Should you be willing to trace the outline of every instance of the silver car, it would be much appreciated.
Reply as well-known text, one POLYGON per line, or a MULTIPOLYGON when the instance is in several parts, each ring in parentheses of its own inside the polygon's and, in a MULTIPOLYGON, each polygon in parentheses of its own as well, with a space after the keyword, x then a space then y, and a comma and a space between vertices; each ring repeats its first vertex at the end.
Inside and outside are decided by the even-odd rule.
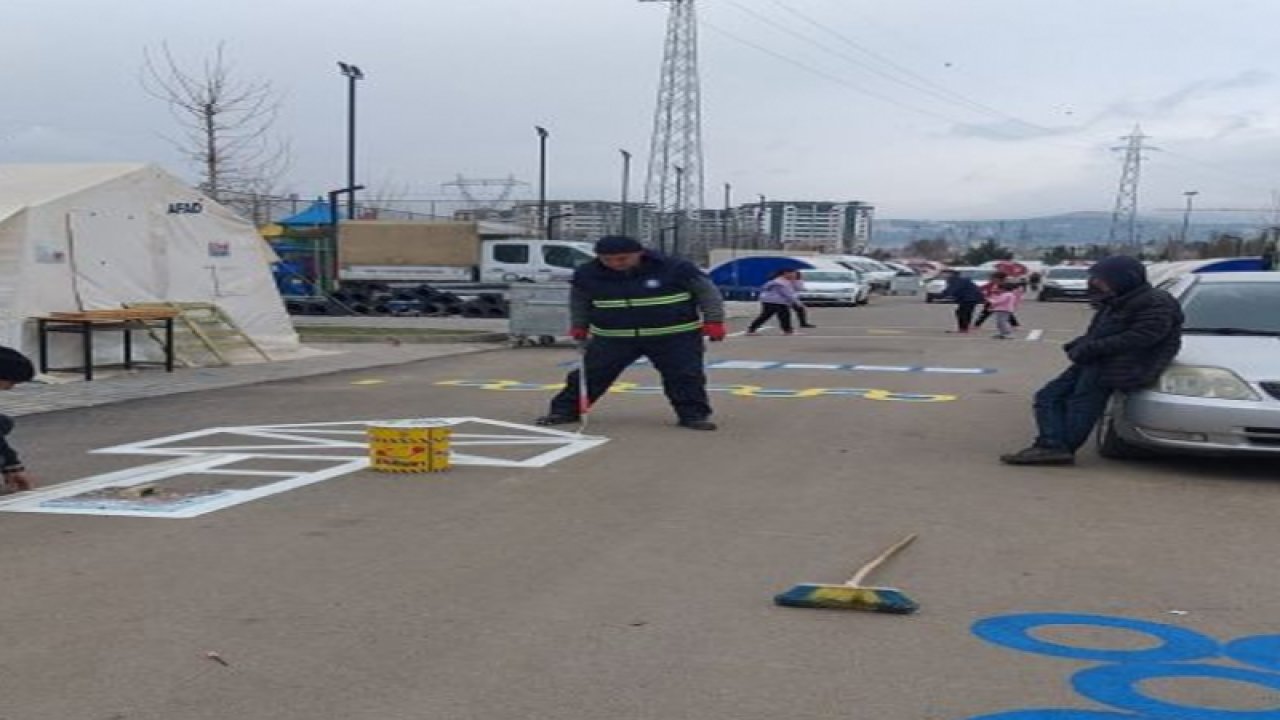
POLYGON ((1280 458, 1280 272, 1188 274, 1166 288, 1180 300, 1186 315, 1181 352, 1154 388, 1129 394, 1117 394, 1099 429, 1099 452, 1109 458, 1139 457, 1159 451, 1204 454, 1270 454, 1280 458))

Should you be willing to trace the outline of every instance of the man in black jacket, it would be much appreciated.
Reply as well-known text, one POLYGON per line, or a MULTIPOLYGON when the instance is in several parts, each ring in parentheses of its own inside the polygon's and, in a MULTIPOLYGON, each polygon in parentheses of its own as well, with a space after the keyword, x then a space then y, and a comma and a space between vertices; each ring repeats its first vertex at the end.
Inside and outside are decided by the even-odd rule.
POLYGON ((946 282, 946 288, 943 293, 943 297, 951 299, 957 304, 956 312, 957 328, 955 332, 963 334, 970 332, 976 308, 984 302, 985 298, 981 290, 972 279, 960 275, 957 271, 949 269, 943 272, 942 276, 946 282))
POLYGON ((1138 390, 1153 385, 1180 351, 1183 314, 1177 299, 1149 284, 1143 264, 1134 258, 1118 256, 1102 260, 1089 270, 1090 289, 1098 300, 1099 309, 1086 334, 1064 346, 1073 365, 1037 393, 1034 406, 1039 435, 1032 447, 1000 458, 1004 463, 1014 465, 1060 465, 1073 463, 1075 452, 1084 445, 1098 420, 1102 417, 1112 393, 1138 390))
MULTIPOLYGON (((586 343, 583 362, 590 405, 595 403, 625 370, 642 357, 647 357, 662 377, 663 389, 676 413, 680 427, 705 431, 717 430, 708 398, 704 365, 704 336, 714 342, 726 339, 724 304, 718 289, 701 270, 688 261, 647 250, 635 239, 623 236, 607 236, 596 242, 597 260, 580 265, 574 273, 570 298, 571 338, 586 343)), ((545 426, 579 422, 585 408, 579 395, 580 370, 573 370, 564 389, 552 399, 550 412, 536 421, 545 426)))

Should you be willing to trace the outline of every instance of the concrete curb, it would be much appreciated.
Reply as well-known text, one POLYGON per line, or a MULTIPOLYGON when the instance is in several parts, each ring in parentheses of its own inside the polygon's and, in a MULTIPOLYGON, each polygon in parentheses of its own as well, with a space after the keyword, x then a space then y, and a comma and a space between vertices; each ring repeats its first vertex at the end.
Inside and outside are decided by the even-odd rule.
POLYGON ((447 344, 470 343, 503 343, 509 338, 506 333, 473 332, 462 334, 425 334, 411 333, 399 334, 395 331, 401 328, 386 328, 385 334, 342 334, 338 333, 330 334, 306 332, 300 335, 305 343, 338 344, 355 344, 386 343, 393 340, 406 344, 447 344))

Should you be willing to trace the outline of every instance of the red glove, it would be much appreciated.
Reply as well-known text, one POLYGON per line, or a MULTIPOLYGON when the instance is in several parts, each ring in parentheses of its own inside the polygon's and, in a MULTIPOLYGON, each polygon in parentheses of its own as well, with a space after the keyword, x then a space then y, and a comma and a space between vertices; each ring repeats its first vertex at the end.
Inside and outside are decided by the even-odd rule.
POLYGON ((579 342, 584 342, 588 340, 590 335, 588 327, 575 326, 570 328, 569 334, 572 339, 579 342))
POLYGON ((719 342, 725 340, 727 333, 726 325, 722 322, 705 322, 703 325, 703 334, 713 342, 719 342))

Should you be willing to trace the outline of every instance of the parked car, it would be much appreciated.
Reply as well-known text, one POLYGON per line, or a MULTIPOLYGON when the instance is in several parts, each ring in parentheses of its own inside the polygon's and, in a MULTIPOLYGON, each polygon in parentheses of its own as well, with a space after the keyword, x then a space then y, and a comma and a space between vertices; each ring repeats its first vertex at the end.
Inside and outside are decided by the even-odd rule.
POLYGON ((1204 454, 1268 454, 1280 458, 1280 272, 1253 272, 1186 275, 1168 289, 1182 304, 1186 317, 1182 351, 1154 388, 1116 397, 1098 432, 1099 452, 1107 458, 1124 458, 1146 455, 1161 451, 1204 454))
POLYGON ((889 291, 893 278, 897 275, 897 271, 880 262, 868 257, 848 255, 822 256, 832 260, 850 269, 859 272, 871 285, 874 290, 885 292, 889 291))
POLYGON ((861 274, 856 271, 832 264, 832 267, 823 267, 799 270, 805 288, 798 293, 799 299, 807 305, 830 304, 855 306, 868 304, 871 292, 871 285, 861 274))
MULTIPOLYGON (((994 268, 974 267, 953 267, 948 269, 957 272, 960 276, 969 278, 980 285, 988 281, 994 272, 994 268)), ((943 297, 946 287, 946 280, 940 276, 926 283, 925 290, 925 300, 929 303, 949 300, 943 297)))
POLYGON ((1087 299, 1089 294, 1088 283, 1088 267, 1067 266, 1049 268, 1043 275, 1041 289, 1038 295, 1038 300, 1047 302, 1062 299, 1087 299))

